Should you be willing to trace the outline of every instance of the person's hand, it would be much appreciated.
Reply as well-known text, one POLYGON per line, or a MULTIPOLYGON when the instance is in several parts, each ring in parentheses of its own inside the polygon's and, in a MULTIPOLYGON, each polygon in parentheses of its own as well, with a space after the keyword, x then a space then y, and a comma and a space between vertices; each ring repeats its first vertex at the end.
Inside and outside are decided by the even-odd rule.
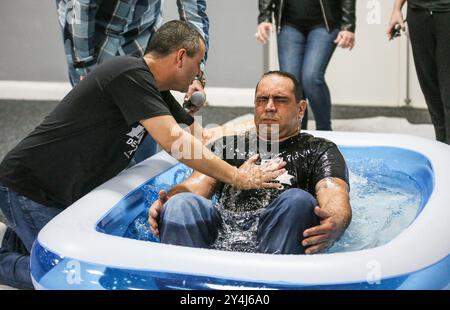
POLYGON ((85 77, 86 76, 80 76, 80 81, 82 81, 85 77))
MULTIPOLYGON (((191 96, 193 93, 198 91, 203 93, 203 94, 206 98, 206 94, 202 85, 200 81, 198 80, 194 80, 191 85, 190 85, 188 90, 185 95, 184 100, 185 101, 189 100, 191 96)), ((201 109, 201 105, 200 107, 191 106, 189 109, 188 113, 193 116, 194 115, 201 109)))
POLYGON ((393 39, 392 34, 392 32, 394 28, 397 24, 400 25, 402 31, 405 32, 406 30, 403 14, 401 10, 394 10, 392 14, 391 19, 388 26, 387 33, 388 39, 391 40, 393 39))
POLYGON ((273 28, 272 23, 266 22, 261 22, 257 27, 257 31, 255 34, 257 40, 264 44, 266 44, 268 41, 270 34, 271 33, 273 28))
POLYGON ((149 210, 149 216, 148 220, 150 228, 151 231, 153 235, 158 236, 159 236, 158 221, 159 216, 165 203, 167 202, 168 198, 167 193, 164 189, 159 192, 159 196, 158 198, 152 205, 149 210))
POLYGON ((272 188, 276 189, 280 187, 280 183, 274 182, 275 179, 286 172, 286 170, 282 169, 286 164, 286 162, 282 161, 276 164, 263 166, 264 165, 256 165, 256 162, 259 156, 260 155, 256 154, 249 159, 237 169, 235 174, 234 181, 232 185, 241 190, 263 188, 272 188))
POLYGON ((355 44, 355 36, 353 32, 347 31, 340 31, 338 34, 337 38, 335 39, 334 43, 336 43, 338 47, 345 48, 343 49, 349 48, 349 50, 352 50, 354 48, 355 44))
POLYGON ((314 210, 315 214, 319 217, 320 221, 319 225, 308 229, 304 231, 303 236, 305 238, 302 242, 303 247, 307 247, 304 254, 314 254, 323 252, 329 248, 344 232, 346 228, 346 224, 339 219, 333 216, 328 212, 317 206, 314 210))

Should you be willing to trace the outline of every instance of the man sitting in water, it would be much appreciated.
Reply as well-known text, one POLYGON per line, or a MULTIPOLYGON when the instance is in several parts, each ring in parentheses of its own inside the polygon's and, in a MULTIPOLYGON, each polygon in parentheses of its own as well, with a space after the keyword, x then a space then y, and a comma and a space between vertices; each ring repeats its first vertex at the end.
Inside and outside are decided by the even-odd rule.
POLYGON ((278 178, 280 185, 279 189, 239 190, 196 171, 183 182, 173 187, 168 193, 160 190, 158 200, 154 202, 149 211, 149 223, 152 231, 164 243, 187 246, 282 254, 311 254, 325 251, 341 236, 351 221, 351 209, 349 201, 349 187, 347 168, 343 157, 333 142, 304 133, 300 133, 300 124, 306 108, 306 102, 302 96, 303 92, 297 80, 290 74, 278 71, 265 73, 256 87, 254 121, 257 129, 242 134, 217 140, 211 147, 215 154, 221 156, 230 164, 238 167, 247 159, 255 163, 260 156, 262 165, 269 167, 283 160, 287 163, 285 167, 287 172, 278 178), (211 199, 216 192, 221 196, 215 204, 211 199))

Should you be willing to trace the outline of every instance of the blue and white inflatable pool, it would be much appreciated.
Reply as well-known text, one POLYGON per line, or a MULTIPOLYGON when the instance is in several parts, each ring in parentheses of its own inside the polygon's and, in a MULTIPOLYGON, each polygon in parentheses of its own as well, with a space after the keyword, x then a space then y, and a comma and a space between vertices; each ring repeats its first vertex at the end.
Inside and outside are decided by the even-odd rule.
POLYGON ((144 203, 148 188, 167 188, 179 182, 188 175, 190 170, 163 152, 124 172, 92 191, 52 220, 40 233, 32 251, 31 262, 32 278, 36 289, 251 289, 258 288, 281 289, 450 289, 450 162, 450 147, 440 143, 415 137, 400 135, 326 132, 313 132, 314 135, 330 139, 339 145, 347 161, 368 162, 381 159, 389 174, 380 170, 386 180, 393 180, 399 176, 413 185, 419 199, 412 222, 388 242, 372 247, 341 252, 315 255, 275 255, 231 252, 175 246, 130 238, 130 225, 140 216, 144 218, 148 204, 144 203))

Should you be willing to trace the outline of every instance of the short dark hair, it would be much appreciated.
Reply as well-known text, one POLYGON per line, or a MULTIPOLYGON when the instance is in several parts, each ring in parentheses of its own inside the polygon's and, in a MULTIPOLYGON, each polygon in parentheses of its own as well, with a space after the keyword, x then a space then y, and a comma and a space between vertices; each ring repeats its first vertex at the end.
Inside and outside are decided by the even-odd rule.
POLYGON ((176 20, 172 20, 162 25, 153 35, 146 53, 151 53, 158 57, 164 57, 177 50, 185 47, 188 57, 192 57, 196 55, 200 49, 200 39, 204 42, 203 38, 194 26, 184 21, 176 20))
POLYGON ((295 97, 297 102, 305 99, 305 96, 304 91, 302 85, 297 79, 294 75, 288 72, 277 70, 273 70, 275 71, 269 71, 263 74, 263 75, 256 85, 255 91, 255 93, 258 88, 260 81, 264 78, 271 75, 276 75, 288 78, 289 79, 293 82, 294 87, 294 91, 295 97))

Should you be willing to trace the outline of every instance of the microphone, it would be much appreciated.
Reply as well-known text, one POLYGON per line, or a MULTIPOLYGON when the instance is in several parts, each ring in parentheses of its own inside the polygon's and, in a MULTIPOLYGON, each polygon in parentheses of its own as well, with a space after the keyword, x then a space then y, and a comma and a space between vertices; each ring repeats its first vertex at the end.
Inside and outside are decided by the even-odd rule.
POLYGON ((205 95, 201 92, 197 91, 195 92, 194 92, 188 100, 183 103, 183 107, 188 110, 190 110, 192 107, 199 108, 205 103, 206 99, 205 95))

